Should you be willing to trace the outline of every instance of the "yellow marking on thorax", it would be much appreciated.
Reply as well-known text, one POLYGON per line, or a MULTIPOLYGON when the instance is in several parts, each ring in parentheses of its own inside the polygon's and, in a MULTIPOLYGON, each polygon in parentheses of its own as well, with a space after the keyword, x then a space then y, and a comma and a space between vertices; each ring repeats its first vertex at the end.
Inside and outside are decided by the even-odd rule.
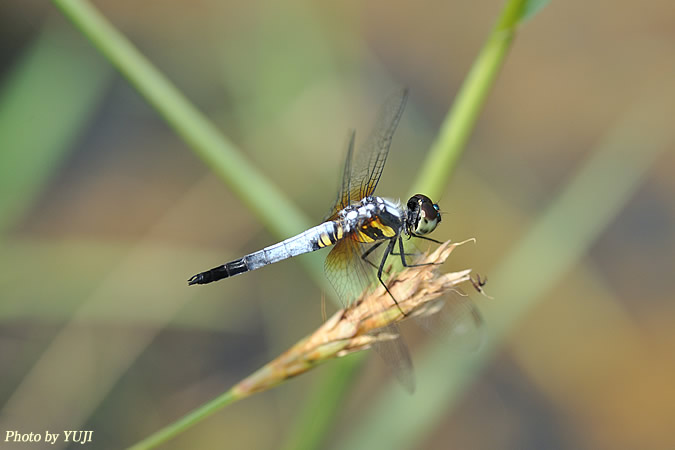
POLYGON ((364 224, 356 231, 359 242, 371 243, 377 240, 368 235, 368 231, 373 228, 379 229, 382 236, 382 238, 389 238, 393 237, 397 234, 394 229, 381 223, 378 218, 375 218, 364 224))
POLYGON ((361 242, 368 243, 375 242, 375 240, 370 237, 371 236, 366 235, 363 231, 359 230, 357 232, 358 237, 358 241, 361 242))
POLYGON ((364 228, 370 227, 374 227, 380 229, 382 232, 383 236, 388 237, 394 237, 396 234, 395 230, 388 226, 383 224, 382 223, 379 219, 375 218, 376 219, 371 220, 368 224, 364 225, 364 228))

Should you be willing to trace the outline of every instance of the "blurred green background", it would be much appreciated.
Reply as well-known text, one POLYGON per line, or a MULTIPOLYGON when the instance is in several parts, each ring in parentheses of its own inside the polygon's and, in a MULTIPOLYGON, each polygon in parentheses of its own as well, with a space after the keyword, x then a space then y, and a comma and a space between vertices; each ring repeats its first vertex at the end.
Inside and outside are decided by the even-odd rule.
MULTIPOLYGON (((494 278, 487 290, 495 299, 476 298, 493 341, 462 374, 471 380, 397 444, 400 449, 675 449, 675 307, 673 296, 675 159, 673 155, 675 103, 675 6, 670 2, 552 2, 530 21, 523 24, 454 175, 439 202, 445 214, 436 239, 477 238, 478 244, 457 249, 446 265, 448 270, 470 268, 494 278), (583 214, 555 215, 571 203, 585 205, 583 214)), ((0 431, 94 430, 94 448, 118 448, 132 444, 227 389, 321 324, 322 290, 295 259, 209 287, 186 288, 187 277, 277 240, 89 43, 50 3, 5 0, 0 8, 0 431)), ((335 197, 348 128, 367 135, 380 102, 399 86, 409 86, 411 95, 377 193, 405 198, 451 102, 501 8, 502 2, 310 2, 308 1, 97 2, 101 11, 239 147, 244 156, 317 223, 335 197)), ((230 406, 169 443, 166 448, 279 448, 292 433, 303 404, 334 361, 279 387, 230 406)), ((399 396, 382 364, 373 356, 357 379, 321 448, 354 448, 355 443, 388 441, 374 419, 384 396, 399 396)), ((395 420, 417 420, 424 405, 454 372, 440 372, 427 384, 422 374, 414 397, 400 396, 395 420)), ((416 364, 434 343, 414 326, 403 327, 416 364)), ((464 357, 448 351, 449 365, 464 357)))

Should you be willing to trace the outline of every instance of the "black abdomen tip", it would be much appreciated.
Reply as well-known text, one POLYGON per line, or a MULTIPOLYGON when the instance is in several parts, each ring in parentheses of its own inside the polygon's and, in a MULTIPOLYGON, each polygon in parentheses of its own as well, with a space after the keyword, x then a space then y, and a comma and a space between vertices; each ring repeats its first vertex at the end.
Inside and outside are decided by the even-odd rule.
POLYGON ((201 273, 195 275, 188 280, 188 285, 203 284, 207 284, 221 279, 226 278, 232 275, 228 270, 226 264, 201 273))
POLYGON ((206 282, 204 279, 205 278, 203 274, 204 273, 200 273, 191 277, 188 281, 188 285, 203 284, 206 282))

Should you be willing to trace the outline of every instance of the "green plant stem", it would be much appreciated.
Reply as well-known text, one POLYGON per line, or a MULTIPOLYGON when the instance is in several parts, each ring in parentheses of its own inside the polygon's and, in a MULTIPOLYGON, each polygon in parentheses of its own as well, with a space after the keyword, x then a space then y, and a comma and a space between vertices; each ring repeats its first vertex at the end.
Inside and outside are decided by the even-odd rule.
MULTIPOLYGON (((265 226, 279 236, 287 236, 308 227, 310 223, 298 209, 244 159, 230 142, 156 69, 102 16, 85 0, 52 0, 63 12, 122 73, 190 146, 257 216, 265 226), (266 198, 267 202, 260 202, 259 198, 266 198)), ((468 76, 432 150, 426 161, 418 183, 419 191, 437 197, 455 164, 513 37, 514 27, 522 12, 524 0, 508 2, 501 17, 468 76)), ((138 444, 140 449, 163 442, 233 401, 231 395, 226 393, 138 444)), ((335 384, 320 389, 316 394, 318 399, 334 398, 333 407, 342 398, 348 384, 344 377, 337 390, 335 384)), ((329 427, 330 420, 322 420, 312 431, 317 436, 313 442, 318 442, 329 427)), ((320 269, 313 259, 305 258, 306 264, 311 273, 319 278, 320 269)), ((353 367, 344 374, 355 373, 353 367)), ((348 378, 352 375, 341 375, 348 378)))
POLYGON ((228 391, 187 414, 180 419, 174 422, 132 446, 129 450, 138 450, 155 448, 189 428, 196 423, 213 414, 224 407, 238 400, 232 391, 228 391))
POLYGON ((362 352, 349 355, 332 362, 332 370, 326 371, 319 384, 308 397, 297 419, 293 430, 290 434, 283 448, 287 450, 310 450, 320 448, 328 431, 334 427, 336 417, 340 410, 340 405, 344 400, 355 376, 359 373, 363 363, 366 359, 367 353, 362 352))
MULTIPOLYGON (((525 0, 512 0, 506 4, 498 21, 463 84, 454 103, 443 124, 439 135, 425 161, 412 191, 426 193, 434 198, 438 198, 443 189, 463 150, 467 139, 474 127, 477 116, 492 85, 514 36, 515 28, 524 10, 525 0)), ((330 422, 322 422, 324 429, 319 429, 312 414, 316 407, 316 402, 310 401, 301 416, 306 422, 299 421, 296 434, 291 436, 289 443, 303 442, 302 448, 320 448, 321 438, 325 436, 330 426, 330 422), (312 430, 311 436, 305 436, 308 430, 312 430)), ((346 397, 350 384, 343 381, 337 384, 322 383, 312 397, 320 399, 328 397, 341 398, 346 397)), ((349 367, 339 376, 354 378, 360 362, 349 367)))
POLYGON ((200 158, 210 167, 247 206, 274 235, 288 237, 312 225, 309 219, 262 174, 249 164, 233 143, 220 133, 218 129, 184 97, 182 93, 160 72, 117 30, 86 0, 52 0, 72 22, 128 80, 162 116, 200 158), (261 202, 261 197, 267 201, 261 202))
MULTIPOLYGON (((525 10, 526 0, 511 0, 505 6, 498 21, 464 82, 451 109, 445 119, 441 131, 424 163, 412 192, 423 192, 434 198, 439 197, 464 148, 467 139, 474 127, 477 116, 492 85, 515 34, 515 28, 525 10)), ((296 434, 291 436, 288 442, 294 444, 301 441, 303 449, 320 448, 321 437, 326 435, 331 424, 327 422, 315 423, 313 413, 317 410, 316 401, 310 401, 301 416, 306 422, 299 421, 296 427, 296 434), (311 429, 311 436, 303 436, 311 429)), ((313 398, 345 398, 350 385, 344 379, 338 383, 322 383, 313 394, 313 398)), ((358 368, 364 359, 335 376, 353 378, 358 372, 358 368)))
POLYGON ((466 142, 475 125, 479 113, 492 86, 514 37, 517 26, 525 10, 527 0, 511 0, 506 3, 499 18, 461 87, 449 112, 445 118, 438 135, 429 152, 411 192, 421 192, 435 199, 439 198, 465 147, 466 142))
POLYGON ((673 136, 670 125, 672 110, 659 94, 634 109, 614 127, 601 145, 592 152, 576 174, 567 182, 562 191, 503 260, 490 280, 490 292, 498 297, 485 311, 491 337, 481 351, 473 354, 458 353, 449 358, 446 343, 440 342, 426 349, 417 370, 421 387, 414 397, 407 396, 396 386, 391 386, 383 392, 359 422, 358 427, 347 435, 339 448, 354 450, 385 448, 392 450, 410 448, 420 441, 438 422, 443 413, 452 409, 475 374, 489 361, 511 329, 575 263, 581 259, 592 243, 611 222, 626 204, 657 157, 672 144, 673 136))
MULTIPOLYGON (((190 147, 235 193, 272 233, 280 237, 287 237, 311 226, 311 223, 297 207, 243 158, 232 142, 222 135, 212 123, 196 109, 166 77, 160 72, 86 0, 53 0, 53 2, 92 43, 127 79, 162 116, 190 147)), ((232 395, 226 393, 139 443, 137 448, 147 448, 161 443, 181 432, 233 401, 232 395)), ((299 260, 316 280, 324 281, 323 273, 315 255, 299 260)))

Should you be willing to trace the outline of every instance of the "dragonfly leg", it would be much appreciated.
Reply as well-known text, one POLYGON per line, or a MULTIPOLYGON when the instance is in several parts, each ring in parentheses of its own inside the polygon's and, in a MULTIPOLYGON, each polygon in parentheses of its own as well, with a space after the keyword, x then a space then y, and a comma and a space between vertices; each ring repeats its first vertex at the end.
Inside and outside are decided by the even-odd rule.
MULTIPOLYGON (((379 247, 384 241, 379 241, 373 245, 361 255, 361 258, 374 268, 378 270, 379 266, 372 262, 368 257, 371 253, 379 247)), ((395 253, 392 249, 391 255, 399 255, 399 253, 395 253)), ((384 274, 385 273, 389 274, 391 270, 384 270, 384 274)), ((405 255, 408 256, 412 256, 413 254, 406 253, 405 255)))
POLYGON ((425 236, 417 235, 413 233, 409 236, 422 239, 433 242, 438 244, 442 244, 442 242, 425 236))
POLYGON ((369 259, 368 258, 369 255, 380 246, 383 242, 384 241, 379 241, 381 242, 378 242, 373 245, 361 255, 361 258, 367 262, 369 264, 376 269, 378 269, 378 266, 369 259))
POLYGON ((402 310, 402 309, 382 278, 382 275, 386 261, 389 255, 392 251, 394 247, 397 237, 390 239, 390 240, 387 246, 384 251, 377 273, 377 277, 379 281, 385 289, 394 302, 401 313, 404 317, 408 315, 402 310))
MULTIPOLYGON (((421 253, 398 253, 393 250, 392 249, 391 255, 400 256, 398 255, 403 255, 401 259, 405 259, 407 257, 413 257, 418 255, 421 253)), ((411 265, 406 265, 403 267, 408 267, 411 265)))
MULTIPOLYGON (((440 265, 443 263, 434 263, 412 264, 408 264, 405 259, 403 240, 401 236, 399 236, 398 239, 401 258, 402 264, 405 267, 419 267, 431 265, 440 265)), ((429 240, 430 240, 434 242, 439 242, 432 239, 427 238, 423 238, 429 240)), ((420 237, 422 236, 418 236, 412 235, 416 237, 420 237)))

